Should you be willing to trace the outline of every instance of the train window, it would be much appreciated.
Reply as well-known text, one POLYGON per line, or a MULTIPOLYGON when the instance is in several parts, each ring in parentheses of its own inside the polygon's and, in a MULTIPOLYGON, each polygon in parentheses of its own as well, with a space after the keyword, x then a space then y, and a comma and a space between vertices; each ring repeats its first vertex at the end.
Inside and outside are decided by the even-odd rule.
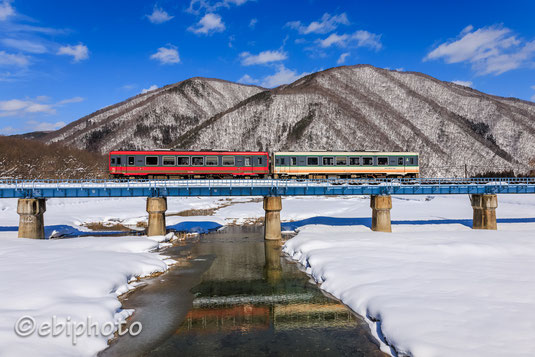
POLYGON ((222 165, 225 166, 235 166, 235 158, 232 156, 223 156, 222 161, 222 165))
POLYGON ((158 164, 158 157, 156 156, 149 156, 145 157, 145 165, 148 166, 157 166, 158 164))
POLYGON ((263 162, 262 157, 258 157, 257 160, 257 164, 260 166, 262 166, 263 162))
POLYGON ((388 157, 378 157, 377 160, 377 164, 380 166, 387 166, 388 164, 388 157))
POLYGON ((373 158, 371 157, 363 157, 363 165, 372 166, 373 164, 373 158))
POLYGON ((133 156, 129 156, 128 159, 128 165, 130 166, 134 166, 135 164, 135 160, 133 156))
POLYGON ((282 166, 287 166, 288 164, 287 158, 285 157, 281 157, 280 160, 282 166))
POLYGON ((275 160, 275 164, 278 166, 281 165, 281 160, 278 156, 275 160))
POLYGON ((192 158, 192 165, 195 166, 203 166, 204 164, 204 157, 194 156, 192 158))
POLYGON ((317 157, 308 157, 307 160, 307 165, 312 166, 317 166, 319 163, 319 158, 317 157))
POLYGON ((343 166, 347 165, 347 158, 345 157, 336 157, 336 165, 339 166, 343 166))
POLYGON ((402 166, 404 162, 403 157, 399 157, 398 160, 398 165, 402 166))
POLYGON ((334 165, 334 158, 332 157, 323 157, 323 160, 322 161, 324 166, 327 166, 334 165))
POLYGON ((177 156, 177 165, 180 166, 188 166, 189 164, 189 157, 187 156, 177 156))
POLYGON ((353 166, 359 166, 360 164, 360 158, 358 157, 350 157, 350 165, 353 166))
POLYGON ((162 161, 164 166, 175 166, 175 164, 176 160, 174 156, 164 156, 162 161))
POLYGON ((115 165, 116 161, 116 159, 115 158, 111 158, 111 164, 114 165, 115 165))
POLYGON ((297 157, 291 157, 290 160, 290 165, 292 166, 296 166, 297 164, 297 157))
POLYGON ((251 166, 251 158, 249 157, 245 157, 244 160, 244 166, 251 166))
POLYGON ((117 165, 120 166, 121 164, 121 157, 117 157, 117 165))
POLYGON ((217 166, 218 164, 218 157, 216 156, 207 156, 205 159, 205 165, 208 166, 217 166))

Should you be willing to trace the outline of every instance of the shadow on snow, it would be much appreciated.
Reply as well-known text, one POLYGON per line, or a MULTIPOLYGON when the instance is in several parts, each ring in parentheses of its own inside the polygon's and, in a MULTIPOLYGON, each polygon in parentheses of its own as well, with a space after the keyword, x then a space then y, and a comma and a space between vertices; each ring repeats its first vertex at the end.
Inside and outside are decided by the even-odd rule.
MULTIPOLYGON (((316 216, 298 221, 282 223, 281 228, 288 231, 296 229, 306 225, 314 225, 343 226, 360 225, 365 226, 371 229, 371 218, 367 217, 344 218, 320 216, 316 216)), ((390 222, 394 225, 426 225, 449 224, 460 224, 472 228, 472 219, 435 219, 433 220, 393 220, 390 222)), ((497 219, 497 223, 535 223, 535 218, 503 218, 501 219, 497 219)))

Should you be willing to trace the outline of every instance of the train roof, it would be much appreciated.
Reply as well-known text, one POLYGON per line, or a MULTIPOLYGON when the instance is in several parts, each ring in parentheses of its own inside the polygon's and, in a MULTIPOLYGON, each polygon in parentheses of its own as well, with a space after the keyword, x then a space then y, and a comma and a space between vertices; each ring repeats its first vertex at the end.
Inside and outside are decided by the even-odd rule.
POLYGON ((228 155, 264 155, 269 154, 268 152, 250 151, 221 151, 205 150, 201 151, 183 150, 167 150, 158 149, 154 150, 143 150, 139 151, 131 150, 118 150, 110 151, 109 155, 156 155, 160 154, 165 155, 165 154, 178 155, 207 155, 211 154, 228 155))
POLYGON ((393 152, 371 151, 356 151, 352 152, 348 151, 311 151, 307 152, 274 152, 275 155, 296 156, 304 155, 309 156, 346 155, 362 156, 371 155, 400 156, 410 155, 413 156, 418 156, 420 153, 412 152, 393 152))

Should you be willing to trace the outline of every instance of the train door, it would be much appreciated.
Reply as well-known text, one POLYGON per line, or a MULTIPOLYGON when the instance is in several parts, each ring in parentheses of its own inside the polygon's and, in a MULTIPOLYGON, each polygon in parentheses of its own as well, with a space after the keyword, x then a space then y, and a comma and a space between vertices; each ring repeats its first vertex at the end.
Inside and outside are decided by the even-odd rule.
POLYGON ((244 156, 243 159, 243 171, 249 173, 253 174, 254 173, 253 166, 253 160, 251 156, 244 156))
POLYGON ((135 166, 135 157, 133 156, 127 156, 126 159, 126 165, 125 173, 128 174, 132 171, 132 169, 131 167, 135 166))
POLYGON ((288 175, 290 171, 290 157, 285 156, 281 156, 280 158, 281 162, 281 172, 286 175, 288 175))
POLYGON ((247 171, 245 167, 245 157, 241 155, 237 155, 233 157, 235 158, 233 170, 233 174, 243 174, 247 171))

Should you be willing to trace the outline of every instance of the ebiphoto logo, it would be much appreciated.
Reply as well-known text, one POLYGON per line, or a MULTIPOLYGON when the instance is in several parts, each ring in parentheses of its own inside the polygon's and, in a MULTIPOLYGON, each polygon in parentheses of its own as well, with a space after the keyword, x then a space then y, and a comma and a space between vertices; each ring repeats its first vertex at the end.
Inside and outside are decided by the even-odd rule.
POLYGON ((122 323, 109 321, 101 324, 97 321, 92 321, 92 317, 88 316, 85 321, 72 321, 70 316, 64 319, 58 319, 55 315, 48 321, 44 321, 38 324, 35 318, 29 315, 25 315, 18 319, 15 324, 14 329, 16 334, 21 337, 27 337, 35 334, 41 337, 56 337, 61 336, 70 337, 73 345, 76 345, 78 340, 81 336, 95 337, 102 336, 111 338, 116 331, 119 336, 127 335, 136 336, 140 334, 142 330, 142 324, 136 321, 127 327, 122 323))

